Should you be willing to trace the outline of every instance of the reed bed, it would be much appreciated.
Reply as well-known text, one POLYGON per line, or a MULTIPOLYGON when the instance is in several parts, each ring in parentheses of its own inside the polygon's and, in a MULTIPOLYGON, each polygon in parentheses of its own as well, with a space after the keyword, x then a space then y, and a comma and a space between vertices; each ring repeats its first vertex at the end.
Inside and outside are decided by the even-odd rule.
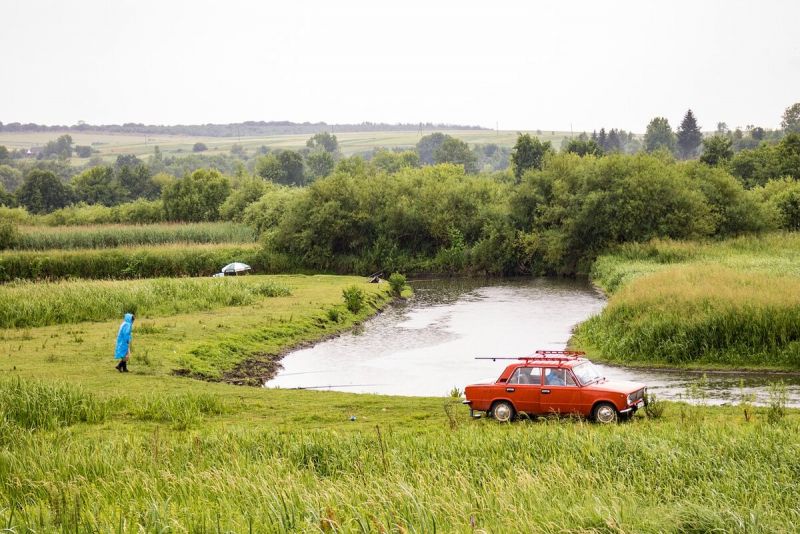
POLYGON ((196 276, 208 276, 219 271, 226 264, 235 261, 247 263, 257 272, 264 272, 267 260, 257 244, 209 244, 193 245, 174 244, 145 247, 125 247, 105 249, 29 251, 8 251, 0 253, 0 282, 15 280, 39 280, 72 278, 95 279, 121 279, 196 276))
POLYGON ((24 328, 89 321, 104 321, 122 317, 122 313, 131 312, 144 317, 163 316, 207 310, 230 306, 245 306, 267 297, 287 296, 291 294, 290 288, 262 276, 241 277, 162 279, 151 279, 132 281, 71 281, 49 282, 14 282, 0 287, 0 328, 24 328))
POLYGON ((601 359, 623 363, 653 363, 673 366, 698 365, 737 367, 767 367, 783 369, 800 369, 800 234, 777 234, 760 238, 744 237, 716 243, 689 243, 661 241, 623 247, 613 254, 599 258, 593 271, 593 279, 611 294, 608 306, 599 314, 579 326, 571 343, 592 349, 601 359))
POLYGON ((13 531, 238 532, 790 532, 800 521, 800 494, 796 490, 800 453, 797 424, 691 422, 637 420, 631 424, 605 427, 567 421, 499 426, 488 420, 465 424, 452 431, 367 426, 350 432, 322 431, 283 432, 264 428, 236 428, 215 432, 177 432, 161 426, 135 430, 123 426, 97 434, 19 434, 0 456, 0 522, 13 531))
POLYGON ((107 225, 92 225, 80 227, 58 227, 34 226, 20 227, 18 239, 12 248, 18 250, 83 249, 114 248, 128 246, 159 245, 176 243, 195 244, 248 243, 255 242, 255 231, 246 225, 227 222, 209 223, 132 225, 111 224, 107 225))

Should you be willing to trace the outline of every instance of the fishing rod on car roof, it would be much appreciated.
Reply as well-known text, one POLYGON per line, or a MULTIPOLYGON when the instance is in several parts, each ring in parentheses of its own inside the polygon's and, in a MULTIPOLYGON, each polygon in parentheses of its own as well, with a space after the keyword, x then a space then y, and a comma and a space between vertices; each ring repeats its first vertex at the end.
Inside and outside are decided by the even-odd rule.
POLYGON ((494 361, 501 360, 545 360, 549 359, 558 360, 569 360, 582 358, 586 353, 582 351, 568 351, 546 350, 537 350, 534 354, 529 356, 509 357, 476 357, 475 360, 490 360, 494 361))

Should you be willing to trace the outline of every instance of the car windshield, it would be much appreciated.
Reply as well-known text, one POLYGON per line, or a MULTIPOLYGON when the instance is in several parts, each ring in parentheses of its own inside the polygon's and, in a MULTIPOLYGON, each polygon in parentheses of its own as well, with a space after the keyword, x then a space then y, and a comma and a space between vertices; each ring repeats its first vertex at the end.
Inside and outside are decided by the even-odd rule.
POLYGON ((592 382, 602 378, 602 376, 594 365, 589 362, 584 362, 572 368, 575 375, 581 383, 582 385, 586 385, 592 382))

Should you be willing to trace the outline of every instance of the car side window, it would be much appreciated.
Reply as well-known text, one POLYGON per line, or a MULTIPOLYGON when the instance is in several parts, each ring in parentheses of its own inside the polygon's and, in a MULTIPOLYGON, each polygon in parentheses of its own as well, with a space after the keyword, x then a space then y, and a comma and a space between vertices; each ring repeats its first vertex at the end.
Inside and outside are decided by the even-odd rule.
POLYGON ((532 385, 541 385, 541 369, 539 368, 520 367, 515 370, 508 382, 509 384, 532 385))
POLYGON ((570 372, 566 369, 547 369, 545 375, 545 385, 566 386, 576 386, 576 383, 570 372))

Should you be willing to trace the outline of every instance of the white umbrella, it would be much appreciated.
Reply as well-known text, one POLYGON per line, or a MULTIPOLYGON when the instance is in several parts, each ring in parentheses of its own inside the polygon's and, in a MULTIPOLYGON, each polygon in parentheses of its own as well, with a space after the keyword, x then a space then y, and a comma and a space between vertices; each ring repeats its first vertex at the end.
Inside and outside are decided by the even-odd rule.
POLYGON ((251 267, 249 265, 239 262, 235 262, 227 265, 222 268, 221 272, 225 274, 236 274, 244 272, 251 270, 251 267))

